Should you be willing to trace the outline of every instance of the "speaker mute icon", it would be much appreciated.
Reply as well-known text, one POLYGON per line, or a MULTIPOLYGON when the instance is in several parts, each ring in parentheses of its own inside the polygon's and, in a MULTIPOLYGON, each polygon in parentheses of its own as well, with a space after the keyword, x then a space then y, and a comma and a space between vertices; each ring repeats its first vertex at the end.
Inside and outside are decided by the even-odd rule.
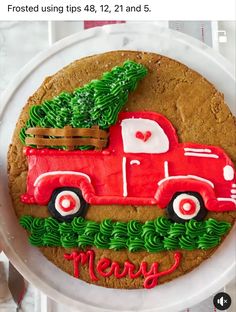
POLYGON ((219 293, 214 296, 213 303, 215 307, 219 310, 223 311, 229 308, 231 304, 231 298, 227 293, 221 292, 219 293))

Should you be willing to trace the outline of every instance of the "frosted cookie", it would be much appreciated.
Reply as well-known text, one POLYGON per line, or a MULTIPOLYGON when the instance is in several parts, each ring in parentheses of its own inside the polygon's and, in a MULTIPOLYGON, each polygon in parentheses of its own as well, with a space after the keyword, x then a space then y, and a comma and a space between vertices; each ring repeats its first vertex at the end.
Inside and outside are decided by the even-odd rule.
POLYGON ((45 80, 39 88, 29 99, 20 115, 9 151, 9 185, 13 203, 21 224, 29 232, 29 243, 39 247, 44 255, 62 270, 89 283, 114 288, 151 288, 191 271, 209 257, 221 243, 235 221, 236 211, 236 182, 234 164, 236 160, 236 131, 235 120, 224 101, 223 95, 209 82, 200 75, 179 62, 157 54, 127 51, 115 51, 82 59, 74 62, 45 80))

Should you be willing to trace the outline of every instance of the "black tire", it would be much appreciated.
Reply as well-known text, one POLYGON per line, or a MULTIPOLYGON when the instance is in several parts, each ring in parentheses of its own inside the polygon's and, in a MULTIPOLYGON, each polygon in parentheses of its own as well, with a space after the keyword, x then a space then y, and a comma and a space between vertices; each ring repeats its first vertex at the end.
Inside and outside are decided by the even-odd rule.
POLYGON ((201 195, 200 194, 196 192, 187 191, 185 192, 179 192, 175 193, 168 205, 166 209, 167 209, 167 213, 170 219, 178 223, 183 223, 188 221, 192 219, 199 221, 203 220, 207 214, 208 210, 206 208, 203 200, 201 195), (182 218, 175 212, 174 207, 174 202, 179 195, 182 195, 180 194, 184 194, 193 196, 198 201, 200 205, 200 209, 197 214, 193 217, 188 219, 184 219, 182 218))
POLYGON ((57 220, 66 222, 70 222, 74 217, 85 216, 89 205, 88 204, 84 199, 82 195, 82 193, 80 189, 71 187, 61 187, 63 188, 58 188, 53 192, 50 200, 48 204, 48 209, 51 215, 57 219, 57 220), (79 197, 80 205, 79 210, 75 213, 69 214, 65 216, 61 215, 59 211, 57 210, 55 206, 57 196, 61 193, 66 191, 68 191, 74 193, 74 194, 78 199, 79 197))

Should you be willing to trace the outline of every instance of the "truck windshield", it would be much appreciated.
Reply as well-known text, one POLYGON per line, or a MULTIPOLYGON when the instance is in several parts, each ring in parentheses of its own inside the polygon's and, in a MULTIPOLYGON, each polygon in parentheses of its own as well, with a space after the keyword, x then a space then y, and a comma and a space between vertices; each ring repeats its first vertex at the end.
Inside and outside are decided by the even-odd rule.
POLYGON ((166 134, 159 124, 155 121, 150 119, 138 118, 130 118, 122 120, 121 124, 122 130, 122 138, 123 142, 124 152, 129 153, 150 153, 155 154, 164 153, 169 150, 169 140, 166 134))

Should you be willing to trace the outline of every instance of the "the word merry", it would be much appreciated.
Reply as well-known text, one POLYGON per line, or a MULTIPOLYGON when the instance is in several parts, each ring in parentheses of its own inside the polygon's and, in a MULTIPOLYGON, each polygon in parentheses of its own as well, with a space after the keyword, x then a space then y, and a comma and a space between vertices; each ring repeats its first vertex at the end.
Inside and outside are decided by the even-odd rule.
POLYGON ((109 277, 112 275, 119 279, 127 276, 132 279, 142 276, 145 277, 143 287, 149 289, 155 287, 158 283, 159 277, 170 274, 175 271, 178 267, 180 263, 181 257, 181 252, 174 252, 174 264, 168 269, 163 271, 159 271, 159 263, 155 262, 151 265, 149 270, 147 262, 142 262, 138 268, 132 263, 128 261, 125 261, 123 266, 118 263, 107 258, 101 258, 95 265, 95 254, 93 250, 88 250, 86 251, 73 252, 70 254, 64 254, 64 258, 68 260, 73 260, 74 268, 74 276, 79 278, 79 271, 80 265, 88 265, 89 270, 89 274, 92 281, 96 281, 100 279, 96 276, 109 277))

